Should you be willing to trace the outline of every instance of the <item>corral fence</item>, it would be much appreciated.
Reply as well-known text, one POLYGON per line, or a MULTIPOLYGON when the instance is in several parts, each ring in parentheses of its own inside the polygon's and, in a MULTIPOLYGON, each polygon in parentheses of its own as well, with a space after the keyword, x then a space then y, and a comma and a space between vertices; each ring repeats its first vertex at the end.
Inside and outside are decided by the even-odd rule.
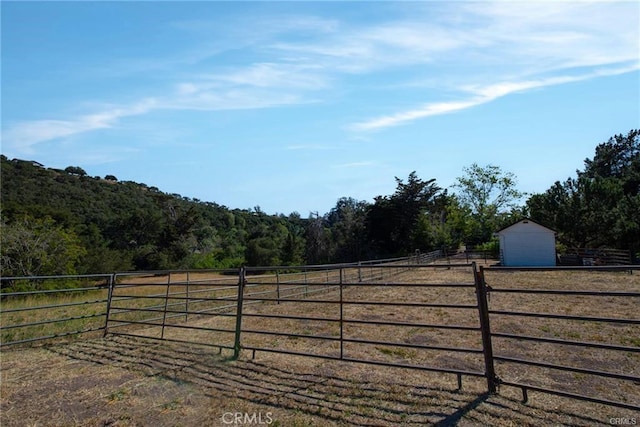
POLYGON ((0 315, 3 346, 86 332, 132 336, 210 346, 237 359, 243 351, 255 358, 257 353, 267 352, 432 371, 456 376, 459 389, 464 375, 485 378, 488 392, 496 392, 500 386, 521 388, 524 401, 532 390, 640 411, 639 387, 640 321, 637 316, 639 291, 607 285, 608 275, 625 278, 640 266, 563 268, 579 275, 565 283, 557 282, 558 269, 478 268, 475 263, 455 263, 436 252, 403 258, 360 263, 316 266, 250 267, 233 270, 212 270, 130 273, 88 277, 87 298, 69 291, 70 300, 62 304, 41 303, 56 290, 35 296, 23 293, 1 294, 3 305, 0 315), (23 328, 46 327, 65 318, 16 323, 20 307, 6 303, 13 298, 25 301, 32 312, 64 309, 70 321, 85 321, 77 331, 49 332, 27 339, 16 333, 23 328), (91 306, 95 312, 74 312, 91 306))
POLYGON ((640 411, 640 292, 637 281, 627 280, 632 286, 624 286, 625 279, 630 279, 634 271, 640 270, 640 265, 628 266, 572 267, 479 267, 478 280, 488 295, 486 315, 491 328, 492 354, 497 384, 521 388, 525 403, 528 398, 528 391, 542 392, 640 411), (599 396, 619 397, 620 400, 603 399, 599 396), (629 402, 629 396, 634 396, 637 400, 629 402), (615 275, 619 276, 614 282, 610 279, 615 275))
POLYGON ((19 289, 40 289, 0 293, 0 347, 30 343, 57 338, 80 335, 104 330, 108 311, 109 293, 115 283, 115 274, 95 274, 93 275, 13 277, 0 277, 0 282, 4 290, 9 283, 19 289))
MULTIPOLYGON (((140 319, 152 321, 182 318, 188 320, 191 315, 228 310, 232 308, 231 301, 207 305, 208 295, 223 292, 222 298, 235 298, 237 292, 238 269, 224 270, 161 271, 125 272, 106 274, 12 277, 0 277, 0 335, 0 348, 9 346, 106 331, 110 314, 114 316, 114 320, 129 316, 132 324, 140 319), (170 311, 180 311, 176 300, 183 297, 185 314, 178 316, 170 311), (135 295, 125 296, 130 290, 135 295), (7 288, 19 290, 6 292, 7 288), (167 297, 173 301, 165 304, 167 297), (212 289, 206 290, 210 284, 212 289), (118 308, 118 304, 126 306, 118 308)), ((285 270, 274 268, 274 274, 282 277, 281 283, 283 295, 304 288, 304 283, 317 277, 311 278, 311 271, 332 270, 332 265, 322 266, 285 267, 285 270), (298 280, 303 285, 291 285, 298 280)), ((372 277, 380 272, 373 266, 387 264, 428 263, 442 257, 441 250, 425 253, 417 252, 408 257, 368 261, 351 264, 359 266, 364 277, 372 277)))
POLYGON ((634 263, 633 255, 630 250, 626 250, 603 248, 574 248, 565 251, 564 253, 558 254, 558 264, 564 266, 577 266, 622 265, 630 265, 634 263))

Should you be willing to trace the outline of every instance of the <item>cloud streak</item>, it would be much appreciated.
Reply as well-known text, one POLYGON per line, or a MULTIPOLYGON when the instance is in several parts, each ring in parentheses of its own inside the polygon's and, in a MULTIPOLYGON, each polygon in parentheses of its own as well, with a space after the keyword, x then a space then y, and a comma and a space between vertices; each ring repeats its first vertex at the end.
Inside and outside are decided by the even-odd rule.
MULTIPOLYGON (((192 34, 195 40, 216 40, 187 46, 182 53, 174 52, 175 57, 160 60, 165 87, 148 89, 150 96, 135 102, 107 107, 100 111, 70 118, 14 121, 3 129, 3 146, 22 154, 32 154, 38 144, 115 127, 125 118, 147 114, 160 110, 189 110, 212 111, 243 109, 262 109, 305 104, 326 100, 336 101, 352 88, 347 85, 354 83, 370 100, 381 94, 380 77, 384 73, 385 85, 398 87, 409 81, 429 81, 432 92, 426 102, 381 116, 363 119, 345 127, 352 132, 366 132, 406 125, 425 118, 470 109, 509 95, 535 89, 638 71, 638 32, 637 5, 622 3, 578 2, 535 2, 511 4, 506 2, 460 3, 425 2, 419 5, 393 5, 395 11, 406 9, 409 13, 390 14, 389 18, 377 17, 371 21, 287 13, 274 16, 239 16, 224 22, 202 20, 184 21, 168 25, 172 30, 192 34), (224 66, 210 59, 229 51, 236 54, 235 60, 224 66)), ((151 59, 141 58, 143 69, 154 69, 151 59)), ((415 87, 410 96, 415 99, 415 87)))
POLYGON ((640 70, 640 62, 632 66, 600 70, 586 74, 574 76, 563 76, 551 77, 543 79, 513 82, 504 82, 492 84, 485 86, 468 86, 460 88, 471 94, 470 98, 461 101, 441 102, 428 103, 416 108, 355 123, 349 126, 350 131, 372 131, 406 124, 410 122, 428 117, 444 114, 453 113, 491 102, 499 98, 513 94, 550 86, 584 81, 600 77, 618 75, 640 70))
POLYGON ((81 116, 67 120, 40 120, 19 122, 8 128, 3 134, 3 142, 17 152, 23 154, 32 154, 34 150, 33 146, 39 143, 51 140, 102 129, 112 128, 121 118, 144 114, 154 109, 157 103, 155 99, 150 98, 128 106, 111 108, 95 113, 81 116))

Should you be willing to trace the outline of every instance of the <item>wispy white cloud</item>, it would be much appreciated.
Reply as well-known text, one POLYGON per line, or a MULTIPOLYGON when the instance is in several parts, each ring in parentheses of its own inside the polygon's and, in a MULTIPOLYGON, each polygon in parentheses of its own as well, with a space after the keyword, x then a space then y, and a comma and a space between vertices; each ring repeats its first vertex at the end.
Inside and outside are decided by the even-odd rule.
MULTIPOLYGON (((172 27, 204 41, 187 46, 181 52, 160 60, 165 92, 155 87, 148 98, 74 117, 12 122, 3 131, 3 145, 16 152, 31 153, 37 144, 116 126, 122 119, 161 110, 208 110, 257 109, 311 103, 330 96, 355 75, 364 77, 361 83, 364 91, 380 90, 380 80, 390 87, 423 80, 434 90, 423 103, 381 116, 363 119, 346 127, 354 131, 371 131, 410 123, 423 118, 469 109, 508 95, 534 89, 619 74, 638 69, 639 34, 636 4, 621 2, 535 2, 465 2, 410 4, 411 13, 368 22, 291 13, 274 16, 247 15, 224 21, 191 20, 174 23, 172 27), (242 52, 233 64, 220 67, 219 61, 209 61, 212 57, 229 51, 242 52)), ((154 69, 154 60, 141 58, 134 71, 154 69)))
POLYGON ((396 126, 419 119, 431 116, 459 111, 479 105, 487 101, 482 97, 475 97, 466 101, 441 102, 422 105, 417 108, 356 123, 349 126, 350 130, 361 131, 367 131, 396 126))
POLYGON ((325 88, 328 84, 328 76, 322 73, 321 67, 313 64, 284 63, 255 63, 239 70, 217 75, 209 75, 206 79, 213 82, 213 84, 227 83, 237 85, 260 87, 282 87, 306 89, 311 89, 315 90, 325 88))
POLYGON ((11 150, 21 154, 32 154, 34 145, 49 140, 67 137, 86 132, 109 128, 115 125, 120 118, 143 114, 153 109, 157 103, 155 99, 149 98, 137 103, 123 107, 114 107, 95 113, 81 116, 66 120, 40 120, 19 122, 9 127, 3 134, 3 144, 11 150))
POLYGON ((160 110, 193 110, 212 111, 266 108, 310 102, 302 99, 296 94, 281 93, 265 90, 259 91, 243 89, 213 90, 204 90, 182 86, 175 95, 170 95, 163 98, 151 98, 129 105, 108 108, 91 114, 83 115, 62 120, 54 119, 23 121, 8 125, 2 132, 3 150, 20 155, 30 155, 35 153, 35 145, 49 141, 61 139, 88 132, 116 127, 120 120, 128 117, 140 115, 160 110))
MULTIPOLYGON (((639 69, 640 33, 638 29, 637 6, 626 4, 605 5, 600 2, 571 2, 561 3, 535 2, 511 4, 503 2, 464 3, 459 11, 465 20, 474 24, 466 31, 454 26, 435 33, 458 42, 442 45, 440 60, 458 61, 451 56, 451 49, 460 49, 462 61, 466 61, 459 76, 450 77, 446 83, 449 90, 458 95, 455 101, 433 101, 402 111, 364 120, 348 126, 350 130, 365 131, 401 125, 427 117, 459 111, 477 106, 514 93, 550 86, 627 73, 639 69), (482 73, 472 74, 474 64, 479 71, 488 66, 495 73, 487 78, 482 73), (583 74, 574 74, 577 68, 583 68, 583 74), (479 82, 469 84, 473 79, 479 82)), ((435 86, 433 79, 426 79, 431 87, 435 86)))
POLYGON ((468 94, 467 99, 458 101, 427 103, 416 108, 355 123, 348 127, 353 131, 371 131, 400 125, 423 118, 443 114, 452 113, 481 105, 511 94, 544 87, 588 80, 600 77, 617 75, 640 70, 640 61, 627 66, 604 69, 599 69, 587 74, 549 77, 535 80, 528 80, 496 83, 485 85, 468 85, 458 88, 468 94))

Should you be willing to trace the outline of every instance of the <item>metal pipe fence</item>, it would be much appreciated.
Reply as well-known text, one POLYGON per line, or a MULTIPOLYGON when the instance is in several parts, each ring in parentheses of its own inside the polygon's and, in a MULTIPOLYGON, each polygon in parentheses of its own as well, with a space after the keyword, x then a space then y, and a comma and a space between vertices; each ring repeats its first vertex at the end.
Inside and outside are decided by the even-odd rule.
POLYGON ((501 386, 520 387, 525 403, 530 391, 547 393, 640 411, 640 402, 628 396, 639 396, 640 319, 636 316, 640 292, 632 286, 616 287, 615 282, 635 280, 640 266, 614 266, 534 268, 479 267, 474 263, 433 262, 444 257, 441 251, 402 258, 355 263, 314 266, 244 267, 238 270, 163 271, 121 273, 87 276, 32 278, 40 283, 44 280, 78 280, 85 284, 83 288, 4 293, 0 294, 1 347, 90 332, 141 337, 203 345, 232 352, 235 359, 244 351, 255 353, 266 352, 455 374, 460 389, 463 376, 484 377, 491 394, 501 386), (570 278, 561 280, 558 271, 570 278))
MULTIPOLYGON (((262 351, 388 366, 394 366, 462 375, 485 376, 482 367, 483 348, 422 343, 409 339, 419 331, 425 333, 434 329, 469 332, 480 337, 480 330, 474 310, 478 309, 475 297, 475 286, 471 264, 453 264, 427 265, 423 263, 397 265, 391 264, 379 265, 363 274, 360 266, 342 265, 321 285, 312 291, 325 292, 321 295, 307 295, 303 298, 258 296, 243 296, 244 303, 253 302, 286 305, 249 314, 245 308, 239 330, 243 337, 241 348, 255 354, 262 351), (436 309, 458 310, 469 313, 461 317, 468 325, 418 322, 409 318, 404 321, 386 320, 379 315, 370 316, 371 311, 379 312, 385 310, 391 315, 399 311, 416 313, 436 309), (466 283, 431 283, 413 278, 419 271, 457 268, 466 270, 466 283), (434 354, 464 353, 476 356, 474 367, 466 369, 428 363, 434 354), (430 290, 435 296, 439 290, 447 290, 453 293, 466 293, 467 305, 448 302, 415 301, 415 295, 430 290), (375 331, 385 327, 394 329, 393 337, 405 339, 388 340, 372 337, 375 331), (281 324, 286 324, 286 330, 278 329, 281 324), (278 322, 268 322, 274 318, 278 322)), ((249 275, 246 285, 267 285, 259 275, 249 275)), ((293 284, 307 286, 308 282, 299 281, 293 284)), ((247 273, 260 271, 251 267, 247 273)))
POLYGON ((107 313, 108 292, 113 280, 113 275, 109 274, 99 275, 52 276, 14 277, 0 277, 0 283, 4 289, 10 284, 19 284, 21 288, 29 288, 44 287, 49 289, 0 293, 0 347, 37 342, 57 338, 74 336, 103 330, 107 313), (67 286, 75 286, 72 288, 64 288, 67 286))
POLYGON ((640 410, 640 320, 637 309, 640 305, 640 286, 634 291, 616 289, 611 279, 615 274, 620 281, 628 273, 640 270, 640 266, 621 266, 563 267, 552 268, 480 267, 479 279, 488 293, 488 315, 494 328, 499 327, 489 335, 501 343, 493 345, 493 359, 496 364, 496 385, 520 387, 525 403, 528 399, 528 391, 541 392, 634 410, 640 410), (510 303, 521 303, 520 307, 507 307, 498 299, 502 296, 511 296, 510 303), (564 283, 557 276, 557 271, 578 275, 564 283), (517 319, 527 319, 526 323, 514 328, 517 319), (594 283, 602 289, 591 289, 594 283), (541 380, 540 373, 544 374, 545 381, 541 380), (626 389, 626 394, 617 392, 626 389))

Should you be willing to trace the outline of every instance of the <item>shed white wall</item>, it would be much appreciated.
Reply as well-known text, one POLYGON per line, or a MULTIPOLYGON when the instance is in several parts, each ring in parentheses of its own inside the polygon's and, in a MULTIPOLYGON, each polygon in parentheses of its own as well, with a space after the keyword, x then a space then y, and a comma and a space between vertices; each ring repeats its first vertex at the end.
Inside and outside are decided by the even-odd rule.
POLYGON ((501 256, 503 265, 508 266, 556 266, 555 233, 551 230, 530 221, 526 222, 520 222, 499 232, 499 236, 501 256))

